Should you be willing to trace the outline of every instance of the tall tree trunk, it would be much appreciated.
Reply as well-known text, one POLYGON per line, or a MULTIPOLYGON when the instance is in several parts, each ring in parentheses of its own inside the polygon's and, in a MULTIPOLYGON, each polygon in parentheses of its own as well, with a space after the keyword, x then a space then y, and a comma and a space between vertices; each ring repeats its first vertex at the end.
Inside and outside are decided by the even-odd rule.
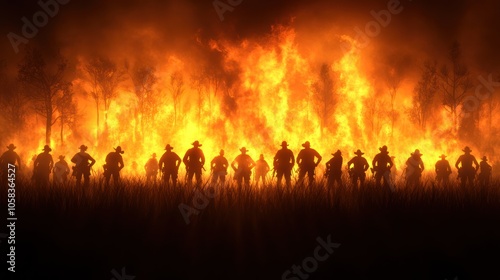
POLYGON ((46 116, 46 145, 50 145, 51 134, 52 120, 53 116, 52 115, 53 110, 52 105, 51 93, 50 90, 47 94, 45 102, 46 116))
POLYGON ((104 103, 105 108, 104 117, 105 125, 104 129, 106 134, 108 133, 108 113, 109 105, 108 101, 105 100, 104 103))
POLYGON ((50 111, 50 114, 47 114, 46 123, 46 144, 49 145, 50 145, 51 134, 52 120, 52 116, 50 111))
POLYGON ((60 119, 61 124, 60 133, 61 146, 64 147, 63 131, 64 125, 64 116, 62 113, 60 119))
POLYGON ((98 147, 99 139, 99 129, 100 121, 99 116, 100 118, 99 109, 99 103, 97 99, 96 102, 96 144, 98 147))
POLYGON ((458 132, 458 124, 456 111, 456 107, 453 107, 452 110, 453 127, 453 133, 456 135, 458 132))

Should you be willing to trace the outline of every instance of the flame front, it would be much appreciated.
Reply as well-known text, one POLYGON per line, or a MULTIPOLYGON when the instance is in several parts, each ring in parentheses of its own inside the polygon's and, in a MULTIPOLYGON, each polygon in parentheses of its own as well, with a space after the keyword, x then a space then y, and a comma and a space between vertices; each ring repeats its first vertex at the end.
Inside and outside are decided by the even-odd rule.
MULTIPOLYGON (((74 81, 81 120, 78 126, 64 132, 65 145, 53 134, 51 145, 54 149, 54 155, 65 154, 72 156, 81 143, 89 146, 88 152, 98 160, 97 166, 102 165, 105 155, 118 145, 124 147, 125 174, 143 174, 142 167, 153 152, 161 155, 166 144, 170 143, 181 158, 194 140, 200 140, 208 162, 223 148, 230 163, 244 145, 255 160, 262 153, 270 164, 282 140, 286 140, 296 155, 300 149, 303 142, 308 141, 324 156, 323 164, 337 148, 342 151, 345 163, 352 157, 355 150, 362 149, 370 163, 381 145, 388 145, 390 153, 396 157, 396 165, 402 167, 405 161, 415 149, 421 149, 427 169, 431 169, 441 154, 445 153, 453 164, 465 144, 453 138, 445 138, 435 131, 448 131, 452 125, 447 120, 433 126, 425 132, 413 127, 404 110, 411 101, 413 81, 404 81, 395 99, 395 106, 398 116, 393 130, 389 119, 390 99, 388 92, 380 93, 363 68, 363 50, 354 48, 338 55, 338 59, 318 63, 315 53, 304 51, 300 48, 293 28, 274 27, 270 35, 257 41, 248 39, 237 42, 211 40, 207 45, 213 52, 223 55, 223 66, 226 77, 218 81, 206 79, 197 87, 190 77, 201 67, 187 55, 165 54, 156 67, 159 79, 154 89, 158 97, 153 105, 156 109, 153 121, 148 121, 138 112, 139 100, 130 81, 123 82, 119 88, 118 96, 113 99, 108 112, 101 111, 100 128, 96 130, 96 112, 94 100, 82 93, 89 91, 90 85, 82 70, 87 60, 80 58, 80 76, 74 81), (318 100, 316 86, 320 81, 319 75, 322 65, 326 65, 325 70, 330 75, 335 85, 332 98, 324 101, 331 110, 322 115, 318 100), (179 100, 174 102, 171 86, 171 76, 179 72, 185 84, 179 100), (102 136, 96 133, 106 133, 106 141, 100 141, 102 136), (146 129, 141 131, 141 118, 146 129), (107 113, 107 124, 103 121, 107 113)), ((40 140, 20 152, 26 163, 45 144, 40 140)), ((36 131, 41 140, 45 131, 41 126, 36 131)), ((339 37, 355 45, 355 40, 347 36, 339 37)), ((439 114, 446 120, 448 114, 443 108, 439 114)), ((338 48, 331 53, 341 53, 338 48)))

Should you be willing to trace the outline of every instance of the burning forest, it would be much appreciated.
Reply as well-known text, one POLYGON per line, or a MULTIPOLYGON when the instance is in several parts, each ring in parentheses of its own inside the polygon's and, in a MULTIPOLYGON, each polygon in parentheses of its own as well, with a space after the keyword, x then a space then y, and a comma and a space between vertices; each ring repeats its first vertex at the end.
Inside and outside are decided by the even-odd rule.
MULTIPOLYGON (((163 243, 164 248, 171 246, 189 260, 189 265, 179 266, 174 275, 195 277, 179 267, 195 267, 198 257, 192 241, 202 235, 198 232, 219 218, 217 210, 231 208, 232 199, 242 203, 234 212, 248 222, 245 210, 278 212, 275 217, 290 215, 284 207, 293 209, 292 217, 311 218, 316 199, 319 211, 362 220, 371 217, 365 207, 383 212, 394 207, 419 219, 412 211, 428 203, 435 209, 471 206, 484 205, 476 214, 499 208, 498 178, 500 174, 499 133, 500 78, 498 20, 499 2, 494 0, 445 2, 388 0, 384 1, 249 1, 243 0, 189 1, 84 1, 42 0, 38 2, 23 1, 3 4, 2 31, 5 36, 0 45, 0 107, 0 144, 19 155, 15 170, 26 213, 34 213, 36 208, 59 204, 70 213, 80 213, 76 205, 96 211, 107 208, 119 209, 122 201, 153 216, 171 219, 177 228, 194 221, 196 229, 179 245, 163 243), (42 150, 51 153, 55 161, 66 158, 70 169, 79 150, 88 170, 62 184, 56 184, 56 180, 46 185, 31 180, 42 150), (239 176, 242 158, 267 160, 263 187, 254 181, 254 172, 245 197, 236 192, 231 179, 239 176), (484 189, 462 189, 458 183, 463 167, 469 164, 469 150, 476 157, 476 171, 489 168, 488 184, 481 183, 484 189), (226 158, 227 182, 220 194, 199 196, 193 191, 213 185, 215 175, 213 159, 220 155, 226 158), (298 154, 309 147, 315 149, 313 175, 316 183, 303 186, 298 154), (125 185, 120 192, 101 181, 111 170, 108 157, 115 149, 117 162, 123 160, 118 170, 125 185), (377 180, 375 161, 388 165, 398 192, 384 193, 377 180), (364 176, 360 188, 352 186, 353 171, 350 160, 356 156, 367 158, 360 169, 364 176), (278 151, 282 148, 292 154, 288 178, 277 166, 278 151), (418 157, 417 169, 424 172, 418 186, 407 184, 412 157, 418 157), (437 161, 446 158, 449 162, 450 184, 440 185, 437 161), (175 188, 164 188, 162 163, 167 168, 172 164, 179 170, 171 175, 175 188), (153 158, 159 182, 151 185, 145 170, 153 158), (330 188, 330 173, 341 154, 337 186, 330 188), (187 169, 192 158, 203 158, 200 172, 187 169), (294 179, 291 187, 287 180, 288 192, 280 188, 275 176, 294 179), (166 151, 180 155, 172 163, 159 158, 166 151), (198 174, 202 177, 194 188, 187 179, 198 174), (165 214, 166 208, 175 212, 176 219, 165 214), (380 153, 391 156, 387 163, 379 157, 380 153), (429 202, 426 198, 432 197, 447 203, 429 202), (191 150, 203 149, 202 157, 191 150), (151 202, 150 213, 144 201, 151 202), (84 187, 79 184, 83 173, 84 187)), ((234 273, 244 271, 242 263, 252 258, 242 253, 254 236, 238 236, 239 217, 229 216, 221 219, 234 235, 225 236, 239 244, 227 256, 235 256, 234 273)), ((251 252, 257 256, 279 256, 269 243, 278 237, 261 237, 251 252)), ((324 232, 313 224, 277 246, 324 232)), ((284 263, 270 269, 264 262, 259 267, 279 278, 295 259, 286 257, 284 263)), ((200 243, 223 242, 207 235, 200 243)), ((157 241, 152 224, 146 235, 157 241)), ((291 253, 296 258, 305 256, 301 250, 291 253)), ((107 216, 96 222, 106 228, 107 216)), ((272 228, 272 221, 259 217, 263 223, 272 228)), ((347 257, 339 253, 340 263, 347 264, 347 257)), ((136 265, 136 272, 147 270, 147 266, 136 265)), ((127 228, 127 222, 119 220, 118 228, 127 228)), ((170 234, 173 240, 187 229, 170 234)), ((4 181, 9 171, 2 165, 4 181)), ((340 252, 350 241, 334 250, 340 252)), ((442 219, 452 214, 443 210, 442 219)), ((348 226, 338 216, 336 222, 348 226)), ((327 249, 332 259, 338 257, 327 249)))
MULTIPOLYGON (((49 144, 57 155, 73 154, 84 143, 100 162, 112 148, 121 145, 127 152, 127 167, 124 171, 129 174, 141 172, 130 168, 133 160, 141 167, 153 152, 161 152, 167 143, 174 145, 178 151, 186 151, 194 140, 202 140, 207 154, 216 156, 220 148, 235 156, 241 146, 248 147, 255 159, 261 153, 270 156, 278 149, 281 141, 286 139, 297 152, 302 142, 309 140, 325 157, 338 149, 349 155, 359 148, 373 157, 382 145, 387 145, 400 167, 415 148, 423 151, 425 164, 432 167, 442 153, 455 160, 464 146, 471 146, 478 156, 487 155, 494 165, 497 160, 496 150, 499 126, 496 115, 498 79, 494 65, 483 65, 465 55, 475 52, 466 48, 471 44, 459 37, 440 41, 439 48, 425 50, 414 48, 401 42, 391 43, 393 32, 384 24, 404 21, 401 17, 414 16, 402 2, 390 14, 387 7, 374 5, 372 12, 365 17, 366 25, 340 26, 338 22, 318 19, 309 24, 304 18, 289 17, 285 22, 271 24, 260 33, 234 37, 233 30, 212 34, 200 27, 159 27, 149 10, 132 12, 125 8, 128 16, 119 17, 107 10, 96 16, 94 21, 105 18, 110 22, 101 34, 94 34, 93 27, 72 30, 74 23, 62 15, 63 26, 49 26, 55 41, 48 49, 43 42, 17 43, 18 54, 5 52, 2 69, 3 144, 17 143, 23 162, 28 165, 44 144, 49 144), (59 37, 75 37, 79 43, 62 43, 59 37), (163 38, 165 33, 175 33, 175 37, 163 38), (150 19, 145 22, 133 22, 142 17, 150 19), (371 39, 376 30, 380 35, 371 39)), ((428 45, 426 35, 419 33, 412 36, 418 37, 415 44, 428 45)), ((77 13, 77 8, 67 4, 59 12, 77 13)), ((224 21, 220 23, 222 29, 243 24, 224 21)), ((178 9, 188 9, 191 5, 187 2, 178 9)))

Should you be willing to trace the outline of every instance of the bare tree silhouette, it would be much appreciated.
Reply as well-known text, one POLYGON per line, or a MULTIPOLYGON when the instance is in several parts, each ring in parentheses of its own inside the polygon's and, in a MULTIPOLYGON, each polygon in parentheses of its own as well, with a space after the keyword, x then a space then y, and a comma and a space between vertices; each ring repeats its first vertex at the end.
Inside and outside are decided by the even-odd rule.
POLYGON ((337 100, 336 95, 336 79, 334 79, 334 74, 330 68, 329 64, 323 63, 321 67, 318 81, 313 84, 313 93, 312 97, 314 101, 314 106, 319 117, 321 122, 321 126, 322 130, 329 127, 331 117, 335 109, 336 104, 337 100))
POLYGON ((174 128, 177 124, 177 117, 182 94, 183 96, 184 90, 184 79, 182 75, 179 71, 175 71, 170 77, 170 91, 172 95, 173 99, 174 107, 174 128))
POLYGON ((104 107, 104 112, 105 130, 107 130, 108 111, 111 102, 117 95, 117 88, 124 79, 124 71, 120 69, 114 62, 106 58, 99 57, 90 60, 85 66, 85 71, 88 73, 92 89, 90 93, 96 104, 97 126, 97 138, 99 138, 99 109, 100 103, 102 100, 104 107))
POLYGON ((157 97, 154 88, 158 81, 155 67, 151 66, 140 65, 136 65, 133 69, 131 74, 131 78, 134 85, 134 92, 138 99, 138 114, 136 114, 136 120, 139 125, 141 133, 141 137, 145 137, 145 126, 148 124, 152 124, 156 110, 157 97))
POLYGON ((449 113, 453 124, 453 131, 455 134, 458 132, 459 118, 457 111, 469 91, 473 86, 467 66, 461 61, 461 48, 458 42, 454 42, 449 52, 449 58, 450 66, 446 65, 443 65, 439 73, 440 81, 440 86, 443 98, 443 104, 449 113))
POLYGON ((9 77, 7 73, 7 65, 5 60, 0 60, 0 88, 2 88, 4 94, 0 94, 0 106, 3 110, 3 114, 0 115, 0 118, 6 121, 1 123, 3 124, 0 129, 0 133, 4 136, 3 131, 13 134, 18 134, 22 132, 26 122, 28 101, 22 90, 19 82, 9 77))
POLYGON ((412 107, 410 108, 409 113, 410 119, 414 122, 420 126, 420 128, 425 129, 429 118, 432 113, 432 109, 434 106, 434 101, 437 94, 439 90, 439 83, 437 69, 437 62, 433 62, 427 61, 424 65, 421 76, 414 88, 412 107))
POLYGON ((46 129, 46 136, 45 138, 46 144, 50 144, 52 126, 55 122, 54 116, 57 110, 56 102, 63 89, 67 84, 64 80, 64 75, 67 68, 67 61, 59 54, 56 55, 54 64, 47 64, 46 60, 38 50, 28 50, 19 66, 18 77, 20 81, 27 89, 26 93, 32 103, 34 111, 45 119, 46 129))
POLYGON ((198 121, 198 127, 202 126, 201 125, 201 121, 202 107, 205 96, 207 89, 207 84, 208 80, 207 76, 200 72, 191 75, 191 83, 196 91, 197 93, 197 103, 198 117, 197 115, 198 121))
POLYGON ((64 146, 64 127, 73 128, 76 121, 77 115, 77 108, 75 103, 73 99, 74 95, 71 83, 67 83, 63 85, 61 90, 62 92, 61 96, 58 99, 55 104, 59 115, 57 117, 54 121, 55 122, 59 120, 60 124, 60 137, 61 145, 64 146))
POLYGON ((394 127, 396 122, 399 117, 399 111, 395 109, 396 97, 404 79, 406 74, 407 69, 410 64, 410 58, 406 55, 398 53, 392 53, 385 57, 383 64, 384 81, 388 90, 390 98, 390 110, 388 113, 389 119, 391 126, 391 139, 393 138, 394 132, 394 127))

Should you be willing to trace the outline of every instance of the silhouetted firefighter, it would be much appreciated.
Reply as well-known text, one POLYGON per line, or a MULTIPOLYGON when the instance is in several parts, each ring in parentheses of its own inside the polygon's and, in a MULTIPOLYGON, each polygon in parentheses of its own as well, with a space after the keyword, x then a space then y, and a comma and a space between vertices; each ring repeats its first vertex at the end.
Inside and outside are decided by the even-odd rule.
POLYGON ((360 183, 360 187, 364 186, 364 184, 366 177, 366 171, 369 169, 369 165, 366 159, 367 158, 361 157, 364 153, 360 150, 359 149, 354 153, 357 157, 353 157, 347 164, 351 181, 354 187, 357 188, 358 186, 358 179, 360 183), (353 166, 351 169, 351 165, 353 166))
POLYGON ((449 176, 452 172, 451 167, 449 163, 446 159, 445 160, 446 156, 444 154, 440 156, 441 160, 437 161, 435 165, 436 179, 437 184, 440 185, 445 185, 445 186, 449 184, 449 176))
POLYGON ((21 162, 20 158, 16 152, 15 153, 16 146, 13 145, 15 144, 9 144, 11 145, 7 146, 7 151, 6 151, 1 155, 0 160, 0 162, 1 182, 2 186, 6 186, 8 179, 8 175, 9 163, 12 167, 9 169, 13 169, 12 165, 16 166, 15 167, 16 172, 20 171, 21 162))
POLYGON ((221 149, 219 154, 220 155, 216 157, 211 161, 212 181, 214 184, 218 181, 222 184, 226 183, 225 182, 225 178, 228 173, 227 174, 227 169, 229 166, 228 160, 224 157, 224 151, 225 150, 221 149))
POLYGON ((301 146, 305 147, 299 153, 296 160, 299 167, 299 174, 298 183, 299 185, 303 184, 304 179, 307 172, 309 179, 309 185, 314 184, 315 168, 318 166, 322 159, 321 155, 315 150, 310 148, 310 143, 311 142, 307 141, 301 146), (315 158, 318 160, 315 162, 315 158))
POLYGON ((115 187, 119 186, 120 182, 120 171, 124 168, 124 164, 122 156, 124 153, 120 145, 119 147, 114 148, 115 151, 108 154, 105 159, 106 163, 103 167, 104 167, 104 176, 106 180, 106 186, 109 186, 109 182, 111 178, 112 175, 114 184, 115 187))
POLYGON ((417 186, 420 184, 420 180, 422 173, 424 169, 424 164, 421 158, 422 155, 418 149, 416 149, 414 153, 411 153, 411 156, 407 159, 406 164, 406 185, 409 186, 417 186))
POLYGON ((383 179, 385 188, 389 187, 393 188, 392 183, 390 176, 390 171, 393 165, 393 163, 389 155, 388 148, 384 145, 383 147, 379 148, 380 152, 374 158, 372 162, 373 170, 375 177, 376 187, 381 187, 381 180, 383 179))
POLYGON ((260 159, 256 161, 255 166, 255 178, 256 186, 260 185, 258 184, 260 180, 265 187, 266 184, 266 176, 270 169, 269 165, 268 164, 265 160, 263 154, 260 154, 259 158, 260 159))
POLYGON ((62 185, 67 183, 68 176, 70 172, 70 169, 68 163, 64 160, 65 156, 63 155, 58 156, 59 160, 59 161, 54 164, 53 173, 53 178, 54 184, 62 185))
POLYGON ((194 147, 188 150, 185 155, 183 159, 183 163, 185 164, 187 173, 187 183, 190 187, 192 184, 192 179, 195 175, 197 185, 200 186, 202 182, 201 176, 203 167, 205 162, 205 157, 202 151, 199 147, 203 146, 198 142, 200 141, 196 141, 192 143, 194 147))
POLYGON ((33 177, 37 186, 43 187, 48 186, 49 182, 49 176, 54 164, 52 156, 48 153, 53 150, 46 144, 43 149, 43 153, 40 153, 36 158, 34 164, 33 177))
POLYGON ((462 150, 465 153, 459 157, 455 165, 458 170, 458 177, 461 182, 461 187, 466 187, 467 183, 471 186, 473 186, 476 173, 479 167, 479 165, 477 161, 473 155, 471 155, 472 150, 467 146, 462 150), (475 167, 472 167, 474 163, 475 167))
POLYGON ((327 179, 327 185, 329 188, 334 186, 335 183, 337 183, 338 187, 342 187, 342 182, 341 178, 342 174, 342 170, 343 158, 340 150, 338 150, 333 154, 331 155, 333 156, 326 164, 326 169, 325 176, 327 179))
POLYGON ((92 167, 95 163, 95 159, 90 156, 87 152, 88 147, 84 145, 79 146, 80 152, 77 153, 72 157, 71 162, 75 163, 75 166, 72 167, 73 171, 72 176, 76 176, 76 187, 80 187, 81 183, 82 175, 84 180, 83 184, 84 188, 89 186, 91 172, 90 171, 92 167))
POLYGON ((156 158, 156 153, 152 153, 151 157, 146 163, 144 166, 145 171, 146 175, 146 184, 148 184, 152 179, 153 181, 153 183, 156 184, 157 175, 158 175, 159 164, 157 159, 156 158))
POLYGON ((255 164, 254 160, 248 155, 246 153, 248 150, 244 147, 240 148, 241 154, 237 156, 231 164, 231 166, 235 172, 234 178, 237 182, 239 189, 241 190, 243 179, 245 183, 245 186, 249 186, 250 182, 250 179, 252 171, 251 171, 255 164), (237 168, 235 164, 238 164, 237 168))
POLYGON ((159 168, 162 173, 163 181, 166 186, 170 186, 170 180, 172 181, 172 185, 175 189, 177 183, 178 177, 178 171, 181 163, 181 159, 176 153, 171 151, 175 148, 168 143, 165 148, 166 152, 162 156, 158 164, 159 168))
POLYGON ((490 184, 490 180, 492 175, 492 167, 487 162, 488 160, 486 156, 483 156, 479 165, 480 169, 480 172, 478 176, 479 185, 483 187, 487 186, 490 184))
POLYGON ((287 141, 283 141, 281 145, 282 149, 278 150, 274 158, 273 165, 273 178, 276 172, 277 178, 277 188, 281 187, 281 182, 284 175, 287 188, 291 188, 291 172, 295 163, 295 158, 293 153, 288 147, 287 141))

